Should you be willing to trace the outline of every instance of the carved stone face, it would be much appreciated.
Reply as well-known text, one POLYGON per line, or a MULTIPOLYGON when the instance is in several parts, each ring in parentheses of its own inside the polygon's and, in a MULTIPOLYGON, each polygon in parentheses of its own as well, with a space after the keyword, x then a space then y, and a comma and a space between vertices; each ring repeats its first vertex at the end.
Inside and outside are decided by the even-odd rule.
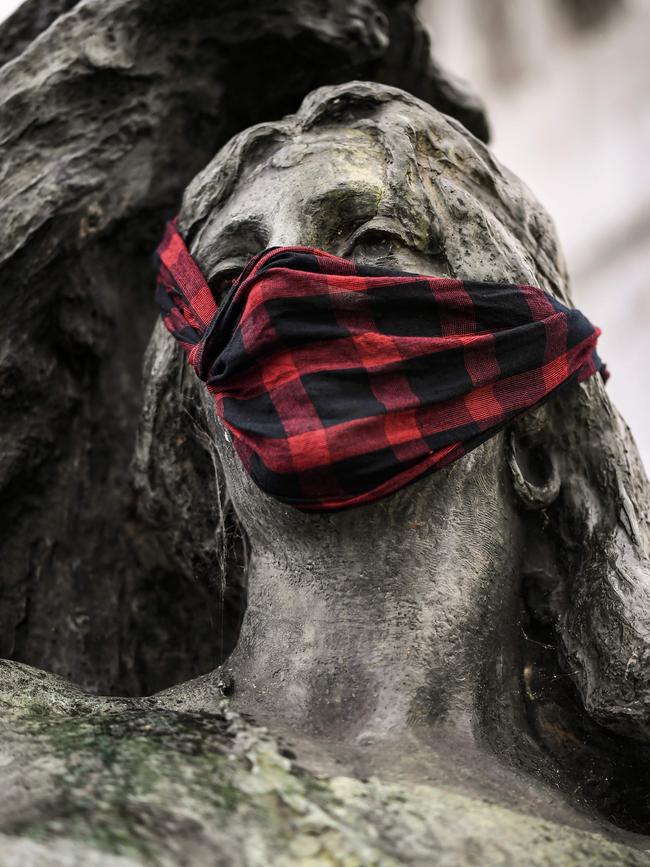
MULTIPOLYGON (((512 229, 513 211, 524 226, 540 226, 543 217, 525 197, 518 183, 503 174, 480 144, 434 109, 412 99, 412 105, 403 102, 390 118, 374 124, 338 121, 281 136, 265 136, 263 145, 252 144, 249 159, 238 155, 237 180, 214 207, 215 188, 228 156, 219 158, 188 188, 180 223, 191 233, 193 220, 202 219, 192 242, 192 250, 217 295, 252 255, 271 245, 308 245, 349 258, 431 275, 452 275, 477 279, 540 282, 531 255, 512 229)), ((409 513, 423 500, 428 523, 444 501, 443 513, 452 514, 454 503, 462 510, 477 499, 466 487, 468 479, 487 475, 482 485, 491 493, 481 501, 488 504, 490 536, 494 541, 494 514, 505 517, 510 509, 502 504, 503 437, 498 436, 457 466, 414 485, 399 497, 412 503, 409 513)), ((296 522, 314 526, 339 523, 347 529, 357 526, 358 518, 307 518, 262 496, 248 478, 225 439, 219 446, 233 500, 251 538, 293 534, 296 522)), ((390 500, 375 507, 377 515, 391 510, 390 500)), ((230 146, 236 153, 241 136, 230 146)), ((365 526, 371 510, 363 509, 365 526)), ((555 288, 560 281, 555 271, 555 288)))
MULTIPOLYGON (((324 515, 302 513, 263 494, 246 473, 223 428, 214 418, 211 397, 202 389, 207 415, 213 417, 213 436, 232 502, 251 545, 247 606, 243 635, 232 657, 239 684, 272 684, 280 669, 274 661, 282 658, 284 714, 289 725, 300 719, 332 733, 364 738, 368 731, 394 731, 414 721, 426 728, 432 717, 442 718, 455 706, 457 720, 469 719, 476 694, 499 675, 483 666, 494 666, 500 638, 516 629, 515 607, 522 546, 522 525, 511 483, 505 434, 499 434, 454 464, 372 505, 324 515), (358 701, 338 695, 342 684, 354 681, 358 701)), ((361 108, 358 121, 341 111, 333 88, 329 107, 307 101, 296 119, 249 130, 232 141, 188 188, 178 222, 196 259, 217 295, 248 258, 273 245, 308 245, 347 257, 424 274, 536 283, 557 290, 562 281, 550 258, 555 254, 552 232, 542 238, 543 217, 519 184, 493 163, 487 151, 460 126, 404 93, 369 112, 361 108), (548 263, 548 275, 539 272, 536 262, 548 263)), ((253 696, 245 706, 260 715, 270 692, 253 696)), ((278 707, 271 708, 267 718, 277 721, 278 707)))
MULTIPOLYGON (((568 731, 594 724, 647 740, 648 667, 639 666, 632 689, 628 673, 647 653, 648 616, 648 486, 628 434, 619 423, 601 382, 595 377, 550 402, 450 466, 369 506, 323 515, 302 513, 265 496, 248 477, 215 415, 211 397, 199 386, 218 483, 213 494, 222 504, 221 469, 239 521, 249 539, 248 602, 239 641, 231 657, 237 703, 263 721, 326 736, 340 753, 344 741, 354 762, 361 744, 376 744, 367 761, 368 770, 410 762, 413 779, 430 763, 419 748, 434 744, 440 780, 455 775, 454 756, 471 755, 472 774, 478 766, 467 741, 527 752, 530 742, 524 738, 522 679, 541 671, 555 690, 536 694, 525 712, 536 721, 538 739, 581 779, 584 756, 576 761, 554 737, 559 717, 568 731), (541 630, 542 643, 524 633, 526 622, 541 630), (570 677, 583 700, 579 710, 568 687, 570 677), (418 743, 404 750, 405 732, 418 743), (391 753, 383 736, 392 734, 395 751, 391 753), (623 583, 633 596, 619 594, 623 583)), ((417 272, 473 279, 533 283, 571 303, 552 224, 528 191, 458 124, 400 90, 358 82, 314 92, 294 117, 248 129, 225 147, 187 189, 178 226, 216 294, 250 256, 271 245, 309 245, 347 257, 417 272)), ((177 412, 180 355, 161 325, 152 342, 151 394, 173 390, 170 412, 177 412)), ((154 427, 145 429, 141 461, 156 462, 154 427)), ((620 756, 601 744, 615 791, 620 756)), ((186 453, 179 450, 180 474, 187 473, 186 453)), ((181 502, 177 522, 181 527, 188 514, 181 502)), ((169 462, 169 443, 164 441, 162 466, 169 462)), ((149 414, 159 427, 165 412, 149 414)))
MULTIPOLYGON (((271 160, 246 170, 232 195, 210 221, 209 228, 202 235, 202 249, 208 246, 209 265, 207 271, 211 286, 218 293, 224 289, 228 279, 242 268, 248 259, 266 247, 285 245, 306 245, 372 264, 380 264, 424 274, 447 275, 452 271, 440 241, 423 206, 427 193, 420 178, 387 178, 386 154, 369 132, 339 130, 308 133, 276 150, 271 160)), ((260 516, 259 495, 242 471, 236 458, 231 461, 231 448, 225 444, 221 457, 227 467, 234 496, 246 498, 237 504, 240 511, 260 516)), ((428 486, 439 493, 435 478, 428 486)), ((285 510, 269 503, 267 509, 285 510)))
POLYGON ((406 181, 392 188, 386 181, 385 154, 369 134, 360 131, 335 135, 319 133, 307 134, 299 141, 283 146, 263 169, 253 169, 245 173, 237 189, 210 224, 209 276, 213 286, 218 287, 221 278, 241 269, 248 258, 266 247, 285 245, 307 245, 346 257, 437 275, 448 274, 448 266, 437 250, 430 250, 429 228, 419 208, 398 218, 396 202, 414 197, 406 181))

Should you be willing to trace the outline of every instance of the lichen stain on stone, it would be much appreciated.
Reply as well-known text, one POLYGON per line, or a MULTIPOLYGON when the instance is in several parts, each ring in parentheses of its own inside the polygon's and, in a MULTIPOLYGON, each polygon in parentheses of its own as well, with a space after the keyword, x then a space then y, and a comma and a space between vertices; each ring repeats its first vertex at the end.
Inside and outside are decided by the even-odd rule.
POLYGON ((0 722, 4 742, 9 740, 14 754, 21 749, 29 778, 31 755, 51 757, 50 776, 55 798, 40 810, 26 810, 24 820, 1 825, 3 833, 46 844, 75 843, 94 855, 121 856, 139 864, 211 864, 290 867, 333 865, 344 867, 380 867, 412 863, 485 864, 646 865, 650 862, 645 854, 595 835, 541 820, 426 785, 406 786, 373 778, 366 782, 347 777, 317 778, 280 753, 278 744, 266 731, 244 720, 223 702, 221 714, 180 713, 157 709, 51 717, 40 703, 34 701, 19 720, 0 722))

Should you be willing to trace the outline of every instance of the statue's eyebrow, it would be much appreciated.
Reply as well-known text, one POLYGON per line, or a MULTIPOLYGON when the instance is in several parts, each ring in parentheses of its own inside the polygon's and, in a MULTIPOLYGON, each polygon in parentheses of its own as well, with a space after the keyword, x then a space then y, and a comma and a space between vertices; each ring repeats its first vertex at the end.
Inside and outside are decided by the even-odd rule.
POLYGON ((382 193, 382 189, 348 182, 335 187, 311 198, 308 198, 304 205, 305 216, 309 229, 324 239, 333 240, 348 235, 377 214, 382 193))
POLYGON ((269 236, 261 218, 253 217, 234 218, 220 226, 216 220, 205 228, 200 241, 202 266, 209 283, 223 267, 242 267, 248 259, 264 249, 267 245, 269 236))
POLYGON ((257 217, 236 218, 226 224, 215 234, 214 247, 224 256, 235 250, 246 249, 254 252, 265 247, 268 234, 264 229, 262 219, 257 217))

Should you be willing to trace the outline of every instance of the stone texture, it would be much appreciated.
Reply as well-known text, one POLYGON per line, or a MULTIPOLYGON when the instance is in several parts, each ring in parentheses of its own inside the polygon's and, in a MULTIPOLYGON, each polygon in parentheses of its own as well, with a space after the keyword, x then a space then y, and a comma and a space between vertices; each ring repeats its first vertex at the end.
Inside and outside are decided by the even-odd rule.
MULTIPOLYGON (((475 797, 489 792, 505 807, 523 803, 549 817, 577 820, 571 809, 645 833, 649 825, 644 783, 649 766, 647 636, 648 486, 635 446, 597 379, 554 400, 454 466, 367 508, 324 516, 302 515, 263 496, 246 476, 203 393, 204 417, 214 458, 216 501, 231 502, 249 544, 248 604, 238 644, 228 662, 233 705, 271 726, 303 736, 301 759, 331 774, 333 760, 361 775, 402 776, 439 783, 453 777, 460 792, 475 797)), ((368 262, 434 274, 535 283, 570 301, 562 259, 549 219, 527 189, 459 126, 406 94, 367 83, 354 83, 311 93, 295 117, 246 130, 224 148, 187 189, 178 221, 198 261, 216 287, 221 269, 255 252, 254 245, 310 244, 368 262), (222 243, 232 225, 242 226, 236 237, 222 243)), ((168 389, 178 395, 183 359, 160 326, 151 342, 148 393, 168 412, 174 409, 161 399, 168 389)), ((149 507, 155 507, 158 468, 170 462, 163 436, 153 436, 145 423, 136 454, 137 477, 149 507)))
POLYGON ((344 775, 320 780, 304 770, 267 731, 244 720, 216 697, 211 713, 175 711, 164 698, 115 702, 87 701, 60 680, 16 663, 2 663, 0 683, 0 762, 3 769, 0 808, 0 866, 11 867, 94 865, 101 867, 220 865, 227 867, 318 867, 323 864, 356 867, 439 864, 448 867, 497 865, 631 867, 650 864, 650 856, 631 846, 430 786, 388 784, 376 778, 364 782, 344 775))
MULTIPOLYGON (((5 296, 0 387, 3 399, 0 495, 3 511, 0 653, 49 666, 75 683, 15 662, 0 663, 0 864, 251 864, 648 864, 648 708, 647 625, 648 489, 631 439, 595 380, 527 419, 450 469, 369 509, 325 518, 306 516, 263 500, 242 471, 205 395, 160 327, 153 330, 141 391, 139 363, 153 323, 149 254, 188 181, 233 131, 297 108, 301 94, 325 76, 400 70, 399 52, 410 46, 426 84, 438 80, 408 4, 333 3, 320 15, 309 2, 232 10, 227 4, 198 4, 189 18, 181 3, 81 2, 1 69, 0 121, 6 143, 0 268, 5 296), (520 468, 555 466, 563 484, 533 512, 510 483, 514 454, 520 468), (239 642, 227 666, 149 697, 137 697, 212 668, 236 643, 248 578, 248 605, 239 642), (257 101, 261 80, 270 99, 257 101)), ((228 209, 240 214, 255 180, 268 240, 344 243, 359 199, 334 185, 331 209, 296 206, 295 195, 323 181, 343 151, 348 188, 376 189, 373 232, 357 240, 360 259, 482 279, 530 280, 567 299, 566 274, 550 221, 525 188, 461 125, 404 92, 363 82, 312 93, 297 118, 243 133, 243 159, 233 142, 187 186, 180 219, 195 254, 211 278, 219 267, 218 243, 228 209), (284 188, 276 176, 293 165, 297 182, 284 188), (270 220, 268 206, 281 189, 283 205, 270 220)), ((446 93, 461 113, 468 106, 449 85, 446 93)))
MULTIPOLYGON (((240 587, 224 600, 215 586, 214 513, 195 526, 193 555, 179 559, 166 520, 174 509, 159 510, 152 525, 143 521, 135 501, 130 466, 142 402, 141 363, 154 320, 152 255, 167 218, 175 213, 184 186, 229 136, 246 125, 294 110, 311 86, 361 75, 405 83, 459 115, 485 136, 485 115, 476 99, 456 89, 429 58, 429 40, 415 16, 413 3, 358 0, 321 5, 303 0, 277 0, 235 8, 227 2, 198 2, 189 8, 178 0, 90 0, 60 14, 70 5, 31 0, 0 27, 0 55, 18 54, 0 69, 2 213, 0 252, 4 317, 0 327, 3 351, 0 361, 0 501, 4 519, 0 533, 0 654, 50 668, 97 692, 148 692, 209 669, 232 647, 241 611, 240 587)), ((192 468, 178 480, 184 489, 200 484, 212 462, 199 431, 182 428, 175 443, 192 453, 192 468)))

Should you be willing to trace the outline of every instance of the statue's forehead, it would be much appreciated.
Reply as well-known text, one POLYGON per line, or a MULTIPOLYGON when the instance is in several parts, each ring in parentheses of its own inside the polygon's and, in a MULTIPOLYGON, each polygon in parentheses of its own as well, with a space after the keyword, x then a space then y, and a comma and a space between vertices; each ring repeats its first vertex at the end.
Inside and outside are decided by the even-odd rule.
POLYGON ((308 129, 280 127, 275 142, 270 135, 263 147, 244 148, 236 182, 213 216, 219 222, 258 216, 267 218, 286 209, 300 210, 304 204, 310 210, 323 198, 329 203, 334 199, 358 195, 382 203, 382 208, 403 210, 407 201, 418 210, 425 208, 425 200, 438 203, 456 189, 467 198, 471 165, 470 154, 464 153, 463 138, 440 117, 429 117, 414 111, 394 117, 348 122, 337 120, 308 129), (447 182, 443 190, 438 188, 437 178, 445 176, 447 182))
POLYGON ((220 210, 219 219, 225 222, 245 212, 270 214, 280 210, 310 208, 321 201, 336 198, 359 197, 359 205, 368 200, 376 202, 387 193, 386 154, 368 133, 352 130, 350 135, 339 138, 332 132, 321 134, 304 134, 282 144, 263 161, 243 171, 231 194, 220 210))
MULTIPOLYGON (((527 225, 536 209, 520 191, 518 184, 502 173, 494 158, 444 119, 411 112, 381 119, 381 124, 372 119, 356 123, 336 122, 304 131, 289 124, 263 130, 265 134, 243 149, 238 180, 225 198, 216 206, 201 230, 201 261, 209 273, 224 249, 231 255, 235 246, 244 246, 248 255, 270 244, 305 243, 325 249, 335 248, 340 239, 370 220, 388 221, 409 237, 406 246, 415 251, 428 249, 443 250, 449 273, 469 278, 497 281, 536 282, 534 261, 527 234, 518 228, 527 225)), ((546 241, 544 232, 536 233, 553 253, 554 239, 546 241)), ((425 261, 420 270, 431 266, 425 261)))
POLYGON ((281 144, 275 153, 272 164, 290 166, 300 163, 305 153, 315 156, 341 158, 353 161, 367 159, 370 155, 378 159, 383 159, 383 152, 375 137, 369 130, 352 127, 323 128, 298 133, 281 144))
POLYGON ((270 154, 268 159, 246 167, 238 187, 245 188, 257 179, 272 175, 274 180, 281 180, 284 175, 292 175, 291 183, 300 182, 301 175, 309 184, 323 184, 338 178, 352 182, 356 178, 370 182, 383 182, 386 162, 386 153, 369 132, 350 128, 312 132, 300 133, 282 143, 270 154))

